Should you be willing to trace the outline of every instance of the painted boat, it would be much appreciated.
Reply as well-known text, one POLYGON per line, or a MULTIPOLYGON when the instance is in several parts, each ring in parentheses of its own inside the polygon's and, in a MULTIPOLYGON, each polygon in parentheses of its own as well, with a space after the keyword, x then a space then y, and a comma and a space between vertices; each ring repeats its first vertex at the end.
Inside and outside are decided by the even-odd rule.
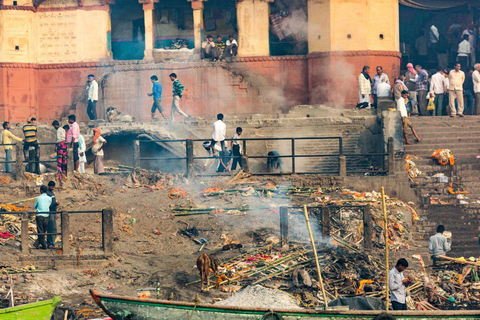
POLYGON ((9 308, 4 309, 0 309, 0 320, 50 320, 54 311, 55 307, 61 302, 61 296, 57 296, 50 300, 41 301, 24 305, 21 305, 9 308))
MULTIPOLYGON (((204 304, 199 304, 148 299, 132 298, 100 294, 93 290, 89 290, 96 303, 114 320, 173 320, 177 319, 192 320, 306 320, 335 320, 342 318, 357 320, 372 320, 382 312, 378 311, 333 311, 299 310, 273 310, 253 308, 245 308, 227 307, 204 304)), ((388 313, 398 320, 411 320, 416 319, 445 320, 480 319, 480 310, 470 310, 468 311, 392 311, 388 313)))

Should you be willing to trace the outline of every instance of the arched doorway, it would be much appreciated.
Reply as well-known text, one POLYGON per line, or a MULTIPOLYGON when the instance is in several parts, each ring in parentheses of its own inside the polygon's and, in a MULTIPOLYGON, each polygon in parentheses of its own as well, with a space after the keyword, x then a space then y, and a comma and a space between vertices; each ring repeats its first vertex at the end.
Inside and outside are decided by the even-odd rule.
POLYGON ((136 0, 125 0, 116 2, 112 9, 111 13, 112 35, 112 48, 113 58, 117 60, 140 60, 144 58, 145 44, 145 27, 144 12, 141 4, 136 0))

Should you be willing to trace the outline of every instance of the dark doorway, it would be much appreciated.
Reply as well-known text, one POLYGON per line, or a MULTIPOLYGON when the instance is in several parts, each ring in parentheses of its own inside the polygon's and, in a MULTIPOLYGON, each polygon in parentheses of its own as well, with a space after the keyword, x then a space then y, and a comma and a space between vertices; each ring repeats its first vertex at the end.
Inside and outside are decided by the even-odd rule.
POLYGON ((155 21, 156 37, 155 48, 159 48, 172 50, 176 50, 185 48, 192 49, 194 48, 193 15, 193 10, 190 3, 185 0, 179 0, 175 1, 161 1, 155 4, 155 21))
POLYGON ((144 12, 141 4, 139 4, 137 0, 125 0, 121 1, 117 1, 113 7, 111 15, 112 31, 112 48, 113 58, 117 60, 140 60, 144 58, 145 44, 145 33, 144 12))

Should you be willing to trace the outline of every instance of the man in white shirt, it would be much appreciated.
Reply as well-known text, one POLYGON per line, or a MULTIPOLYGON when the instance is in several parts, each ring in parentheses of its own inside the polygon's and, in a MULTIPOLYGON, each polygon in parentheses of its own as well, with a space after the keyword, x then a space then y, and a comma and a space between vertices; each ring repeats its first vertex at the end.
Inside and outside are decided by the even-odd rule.
POLYGON ((87 92, 87 101, 88 99, 87 113, 90 119, 91 120, 95 120, 97 119, 97 115, 96 106, 98 99, 98 84, 95 79, 95 75, 91 74, 86 78, 88 78, 86 90, 87 92))
POLYGON ((214 121, 213 130, 211 148, 215 155, 215 151, 214 147, 217 142, 220 142, 222 152, 226 151, 225 150, 226 125, 223 121, 224 117, 225 116, 221 113, 217 115, 217 120, 215 123, 214 121))
POLYGON ((449 76, 449 93, 450 115, 452 117, 456 117, 457 111, 455 104, 455 99, 457 99, 458 105, 458 116, 463 117, 464 106, 463 89, 463 84, 465 80, 465 76, 464 72, 460 70, 461 68, 461 64, 457 63, 454 70, 450 71, 449 76))
POLYGON ((226 57, 236 57, 238 50, 238 44, 233 35, 229 35, 229 39, 226 42, 226 47, 224 55, 226 57))
POLYGON ((477 115, 480 110, 480 64, 478 63, 476 64, 475 65, 475 70, 472 75, 472 78, 474 86, 475 102, 475 106, 474 115, 477 115))
POLYGON ((408 128, 410 128, 416 139, 419 143, 421 140, 421 138, 419 138, 413 126, 408 118, 408 112, 407 114, 406 104, 408 101, 408 91, 402 91, 401 96, 401 97, 397 102, 397 111, 399 112, 400 116, 402 119, 402 125, 403 135, 405 140, 405 144, 410 144, 408 140, 408 136, 407 134, 408 128))
POLYGON ((202 43, 201 56, 201 60, 208 58, 212 59, 213 61, 217 61, 218 57, 219 57, 219 53, 213 40, 213 36, 211 35, 207 35, 206 39, 207 40, 202 43))
POLYGON ((389 275, 389 288, 391 296, 392 308, 394 310, 407 310, 406 299, 406 285, 410 284, 414 280, 410 277, 405 278, 403 272, 408 266, 408 262, 405 258, 400 258, 397 262, 396 266, 390 270, 389 275))
POLYGON ((377 108, 377 88, 378 86, 382 81, 383 78, 387 84, 390 84, 389 80, 388 75, 383 72, 383 68, 381 66, 377 66, 376 70, 377 72, 373 78, 373 83, 372 92, 374 99, 374 105, 373 103, 374 108, 377 108))
POLYGON ((437 72, 431 77, 430 92, 435 94, 435 101, 434 99, 435 107, 435 111, 434 115, 439 116, 443 116, 443 104, 445 93, 447 93, 448 87, 446 79, 443 72, 440 68, 438 72, 437 72))
POLYGON ((385 78, 384 77, 379 85, 378 83, 377 90, 377 97, 382 98, 387 98, 391 96, 391 86, 387 83, 385 78))
POLYGON ((471 45, 468 40, 470 35, 464 34, 462 38, 464 39, 463 41, 459 43, 458 48, 458 56, 457 54, 458 62, 461 64, 462 70, 466 70, 468 66, 469 59, 471 52, 471 45))

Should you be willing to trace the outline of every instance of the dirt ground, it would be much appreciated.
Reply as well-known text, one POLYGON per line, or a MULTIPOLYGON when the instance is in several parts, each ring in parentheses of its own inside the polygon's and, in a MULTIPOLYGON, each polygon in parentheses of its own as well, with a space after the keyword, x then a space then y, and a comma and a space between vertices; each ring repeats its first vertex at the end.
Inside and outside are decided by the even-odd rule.
MULTIPOLYGON (((114 208, 115 255, 100 268, 90 269, 46 270, 46 272, 23 275, 13 275, 15 294, 20 303, 50 298, 56 295, 62 295, 62 303, 58 313, 63 315, 63 310, 86 310, 75 319, 96 317, 98 308, 93 304, 88 292, 91 288, 106 293, 125 296, 133 296, 150 293, 152 298, 156 296, 156 292, 140 292, 136 289, 159 287, 158 298, 193 302, 197 295, 204 302, 214 302, 215 298, 225 299, 229 294, 216 290, 201 294, 198 284, 185 287, 186 283, 197 280, 199 276, 195 266, 200 246, 179 231, 194 227, 200 232, 198 237, 208 240, 203 252, 214 254, 222 261, 239 254, 239 250, 222 252, 223 241, 219 237, 226 232, 234 239, 241 241, 244 250, 263 245, 261 237, 279 236, 279 207, 283 205, 302 205, 313 201, 309 197, 279 198, 264 196, 248 196, 248 188, 245 196, 240 193, 206 197, 203 192, 206 188, 245 188, 272 182, 276 185, 290 186, 289 178, 247 178, 244 184, 231 183, 232 176, 187 179, 178 177, 150 174, 133 176, 129 171, 102 176, 87 175, 84 179, 75 179, 75 187, 68 181, 56 190, 57 201, 62 205, 61 210, 73 211, 80 210, 99 210, 109 207, 114 208), (244 214, 227 212, 177 217, 172 216, 172 208, 179 205, 212 208, 239 207, 247 205, 251 207, 270 207, 270 209, 252 210, 244 214), (187 193, 185 198, 171 199, 169 195, 170 190, 177 187, 184 189, 187 193), (139 185, 156 185, 161 186, 155 190, 139 185), (254 237, 255 231, 261 235, 260 239, 254 237)), ((72 243, 74 247, 82 247, 82 254, 98 252, 101 242, 101 223, 99 214, 76 214, 71 216, 72 243)), ((0 203, 5 204, 34 196, 39 188, 33 181, 11 182, 0 185, 0 203)), ((19 243, 14 240, 5 240, 0 247, 0 254, 8 261, 8 256, 19 254, 19 243)), ((10 278, 4 275, 0 284, 0 292, 7 291, 10 278)), ((30 249, 33 255, 46 254, 43 250, 30 249)), ((17 204, 33 208, 33 200, 17 204)), ((47 254, 57 255, 56 250, 48 250, 47 254)), ((46 184, 52 177, 47 177, 42 183, 46 184)))

